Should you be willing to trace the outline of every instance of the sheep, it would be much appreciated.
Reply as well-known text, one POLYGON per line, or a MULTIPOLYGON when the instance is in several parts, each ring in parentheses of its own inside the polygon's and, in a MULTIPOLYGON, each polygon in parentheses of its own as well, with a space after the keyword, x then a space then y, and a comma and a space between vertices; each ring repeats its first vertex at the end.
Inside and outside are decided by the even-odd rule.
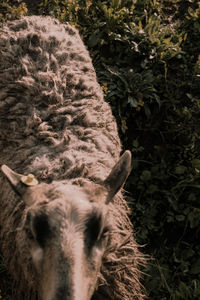
POLYGON ((123 196, 122 188, 131 170, 131 154, 127 150, 120 158, 121 146, 116 123, 109 104, 105 102, 102 91, 98 83, 91 59, 76 29, 51 17, 27 16, 19 20, 9 21, 1 27, 0 52, 0 163, 1 167, 0 184, 1 188, 0 199, 0 244, 5 263, 13 279, 13 298, 23 300, 94 300, 145 299, 141 290, 139 266, 145 261, 134 238, 132 226, 128 216, 129 209, 123 196))

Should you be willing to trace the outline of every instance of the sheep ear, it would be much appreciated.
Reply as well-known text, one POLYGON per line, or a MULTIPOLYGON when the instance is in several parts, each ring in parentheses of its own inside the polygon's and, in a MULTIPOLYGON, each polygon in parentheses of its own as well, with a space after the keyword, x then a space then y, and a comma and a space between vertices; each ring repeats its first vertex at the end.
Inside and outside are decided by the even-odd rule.
POLYGON ((108 204, 124 184, 127 178, 130 173, 131 169, 131 152, 129 151, 125 151, 123 155, 121 156, 119 160, 113 168, 108 176, 104 182, 104 184, 108 190, 108 196, 107 194, 106 204, 108 204))
POLYGON ((7 179, 11 186, 17 194, 22 195, 24 191, 24 187, 21 181, 21 178, 24 176, 15 172, 6 165, 2 165, 1 168, 1 170, 7 179))

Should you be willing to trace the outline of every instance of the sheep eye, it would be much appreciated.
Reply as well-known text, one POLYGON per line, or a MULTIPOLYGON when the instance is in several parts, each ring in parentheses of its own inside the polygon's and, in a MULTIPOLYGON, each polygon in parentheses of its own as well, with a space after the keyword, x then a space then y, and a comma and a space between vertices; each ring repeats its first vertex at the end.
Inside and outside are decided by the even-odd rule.
POLYGON ((47 239, 48 239, 51 234, 51 231, 49 226, 48 217, 45 215, 41 215, 35 216, 33 223, 33 228, 35 235, 35 237, 40 246, 44 247, 47 239))
POLYGON ((86 245, 90 248, 97 244, 97 243, 101 243, 108 235, 110 230, 109 226, 105 226, 103 220, 104 222, 102 214, 95 212, 89 218, 86 225, 85 235, 86 245))
POLYGON ((27 235, 30 240, 34 240, 42 247, 44 247, 46 243, 46 240, 51 236, 51 232, 48 220, 48 218, 45 214, 39 213, 38 214, 29 212, 27 215, 27 216, 25 224, 25 230, 27 235))
POLYGON ((101 231, 101 216, 99 215, 94 214, 88 219, 86 227, 86 238, 91 242, 89 243, 94 244, 98 238, 99 235, 101 231))

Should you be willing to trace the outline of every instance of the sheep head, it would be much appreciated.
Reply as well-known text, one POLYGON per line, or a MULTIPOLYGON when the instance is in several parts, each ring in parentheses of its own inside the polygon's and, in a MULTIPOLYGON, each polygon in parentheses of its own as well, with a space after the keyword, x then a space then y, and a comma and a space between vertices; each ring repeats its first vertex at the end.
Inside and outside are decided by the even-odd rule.
POLYGON ((25 213, 23 220, 22 229, 32 261, 38 288, 39 299, 44 300, 89 300, 93 295, 97 282, 104 253, 109 242, 109 237, 111 229, 109 222, 109 204, 115 195, 123 185, 131 169, 131 156, 129 151, 126 151, 118 161, 100 187, 91 189, 70 184, 66 181, 58 182, 55 181, 50 184, 42 183, 38 183, 34 176, 25 177, 13 171, 4 164, 1 169, 8 181, 24 202, 26 206, 25 213))

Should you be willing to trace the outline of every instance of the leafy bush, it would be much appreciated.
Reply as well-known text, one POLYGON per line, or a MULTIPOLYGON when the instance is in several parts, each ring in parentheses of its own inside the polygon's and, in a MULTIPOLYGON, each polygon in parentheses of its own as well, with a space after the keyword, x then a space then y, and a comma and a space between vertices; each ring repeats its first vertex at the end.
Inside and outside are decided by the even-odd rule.
MULTIPOLYGON (((200 100, 199 96, 200 76, 200 49, 199 45, 200 27, 200 2, 188 0, 173 0, 167 1, 145 0, 113 0, 109 1, 75 0, 42 0, 38 13, 43 14, 49 14, 55 16, 63 22, 69 22, 77 27, 89 49, 96 69, 99 81, 104 91, 106 100, 111 104, 117 120, 124 147, 130 149, 133 154, 133 170, 126 187, 130 193, 127 198, 132 209, 132 221, 136 230, 137 239, 141 244, 145 244, 143 251, 151 255, 153 259, 148 265, 146 272, 151 276, 145 276, 144 281, 146 292, 150 299, 170 300, 189 299, 194 300, 200 298, 200 204, 199 200, 200 180, 200 156, 199 152, 200 140, 200 100)), ((9 0, 4 0, 0 5, 0 20, 4 21, 11 17, 19 17, 26 12, 26 8, 22 1, 16 6, 11 6, 9 0)))

